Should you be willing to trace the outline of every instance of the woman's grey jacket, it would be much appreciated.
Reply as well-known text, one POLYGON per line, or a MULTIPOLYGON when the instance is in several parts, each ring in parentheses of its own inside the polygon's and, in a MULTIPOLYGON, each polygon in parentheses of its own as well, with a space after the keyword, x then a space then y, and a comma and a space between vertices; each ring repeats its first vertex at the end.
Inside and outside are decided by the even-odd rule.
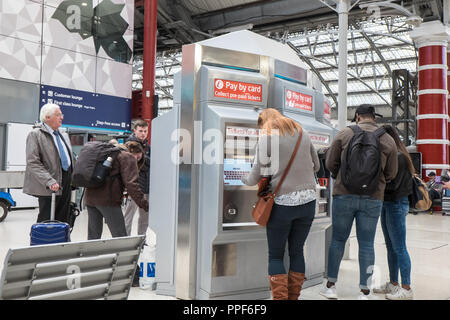
MULTIPOLYGON (((41 122, 34 126, 32 131, 29 134, 26 141, 26 166, 23 191, 24 193, 35 196, 51 196, 50 186, 56 183, 62 186, 62 173, 61 162, 57 146, 56 146, 52 135, 41 122)), ((59 131, 60 135, 63 137, 63 141, 68 149, 73 164, 72 150, 69 137, 67 133, 59 131)), ((61 195, 61 189, 56 194, 61 195)))
MULTIPOLYGON (((299 133, 297 131, 293 136, 289 135, 281 136, 274 135, 270 136, 266 135, 261 136, 256 147, 254 163, 251 171, 247 177, 242 178, 243 183, 247 185, 256 185, 263 176, 272 176, 271 181, 271 191, 275 190, 287 166, 297 142, 299 133)), ((299 191, 309 189, 316 189, 316 183, 314 175, 320 168, 320 162, 316 151, 306 130, 303 130, 303 134, 300 145, 293 163, 288 174, 283 183, 277 195, 287 194, 295 191, 299 191)))

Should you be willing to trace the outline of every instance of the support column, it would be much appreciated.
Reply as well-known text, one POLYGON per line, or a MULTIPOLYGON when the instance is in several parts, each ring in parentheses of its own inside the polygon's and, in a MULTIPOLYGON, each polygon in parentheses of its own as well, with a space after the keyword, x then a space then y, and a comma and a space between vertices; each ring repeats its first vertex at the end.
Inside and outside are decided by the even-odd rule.
MULTIPOLYGON (((447 91, 450 92, 450 44, 450 40, 449 38, 447 45, 447 91)), ((447 120, 447 138, 450 139, 450 109, 449 107, 450 105, 448 100, 450 99, 450 95, 448 92, 447 97, 447 109, 449 117, 447 120)), ((450 141, 447 149, 448 151, 447 164, 450 164, 450 141)))
POLYGON ((144 5, 144 34, 143 65, 143 77, 142 100, 142 118, 149 124, 148 139, 149 144, 151 144, 151 122, 153 115, 153 103, 154 99, 155 77, 156 53, 157 27, 157 14, 158 0, 145 0, 144 5))
POLYGON ((422 24, 411 31, 410 35, 419 51, 418 84, 417 137, 416 143, 418 151, 422 153, 422 177, 426 178, 426 171, 431 170, 435 171, 436 175, 440 175, 443 169, 449 169, 449 142, 448 121, 449 119, 447 101, 447 43, 449 36, 448 29, 439 21, 430 21, 422 24))
POLYGON ((339 17, 339 40, 338 59, 339 57, 338 72, 339 76, 338 83, 338 129, 341 130, 346 127, 347 115, 347 72, 348 66, 347 55, 348 51, 347 49, 348 21, 348 15, 350 4, 350 0, 339 0, 337 3, 337 10, 339 17))

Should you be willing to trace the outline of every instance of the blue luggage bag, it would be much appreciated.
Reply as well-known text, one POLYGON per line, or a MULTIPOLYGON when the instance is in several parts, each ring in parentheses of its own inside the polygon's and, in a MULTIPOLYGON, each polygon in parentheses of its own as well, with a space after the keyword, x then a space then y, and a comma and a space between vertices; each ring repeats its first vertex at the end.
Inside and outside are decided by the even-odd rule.
POLYGON ((55 221, 55 194, 53 191, 52 195, 50 220, 39 223, 33 224, 31 228, 30 237, 30 246, 39 245, 59 243, 66 242, 70 242, 70 227, 68 223, 57 221, 55 221))

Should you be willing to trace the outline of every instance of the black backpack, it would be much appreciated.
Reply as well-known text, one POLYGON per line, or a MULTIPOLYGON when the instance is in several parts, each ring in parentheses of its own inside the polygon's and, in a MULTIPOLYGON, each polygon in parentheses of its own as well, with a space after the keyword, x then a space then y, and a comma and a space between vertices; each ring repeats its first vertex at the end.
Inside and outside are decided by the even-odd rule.
POLYGON ((343 183, 347 190, 353 194, 364 195, 370 195, 374 193, 379 183, 379 178, 382 173, 381 162, 381 153, 379 145, 379 138, 385 133, 385 129, 381 127, 372 132, 362 130, 358 125, 348 126, 353 130, 354 134, 349 143, 344 151, 344 156, 341 167, 341 178, 343 183))
POLYGON ((106 168, 107 172, 104 179, 98 179, 94 173, 98 172, 100 170, 106 170, 103 168, 103 162, 109 157, 113 157, 113 162, 122 149, 112 144, 98 141, 93 141, 85 144, 82 148, 80 152, 73 168, 72 183, 74 187, 97 188, 105 183, 107 175, 109 174, 109 168, 106 168))

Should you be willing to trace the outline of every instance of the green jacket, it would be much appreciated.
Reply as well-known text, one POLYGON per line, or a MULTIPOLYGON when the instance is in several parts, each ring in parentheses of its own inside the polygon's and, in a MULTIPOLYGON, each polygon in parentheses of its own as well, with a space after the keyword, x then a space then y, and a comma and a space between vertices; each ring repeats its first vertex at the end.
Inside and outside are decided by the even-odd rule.
MULTIPOLYGON (((33 127, 34 129, 28 134, 26 142, 26 166, 23 191, 26 194, 37 196, 51 196, 50 186, 56 183, 62 186, 62 174, 61 161, 59 155, 58 149, 54 142, 53 136, 42 123, 33 127)), ((73 156, 69 136, 64 132, 59 131, 68 150, 71 158, 71 163, 73 163, 73 156)), ((56 194, 61 195, 61 189, 56 194)))

